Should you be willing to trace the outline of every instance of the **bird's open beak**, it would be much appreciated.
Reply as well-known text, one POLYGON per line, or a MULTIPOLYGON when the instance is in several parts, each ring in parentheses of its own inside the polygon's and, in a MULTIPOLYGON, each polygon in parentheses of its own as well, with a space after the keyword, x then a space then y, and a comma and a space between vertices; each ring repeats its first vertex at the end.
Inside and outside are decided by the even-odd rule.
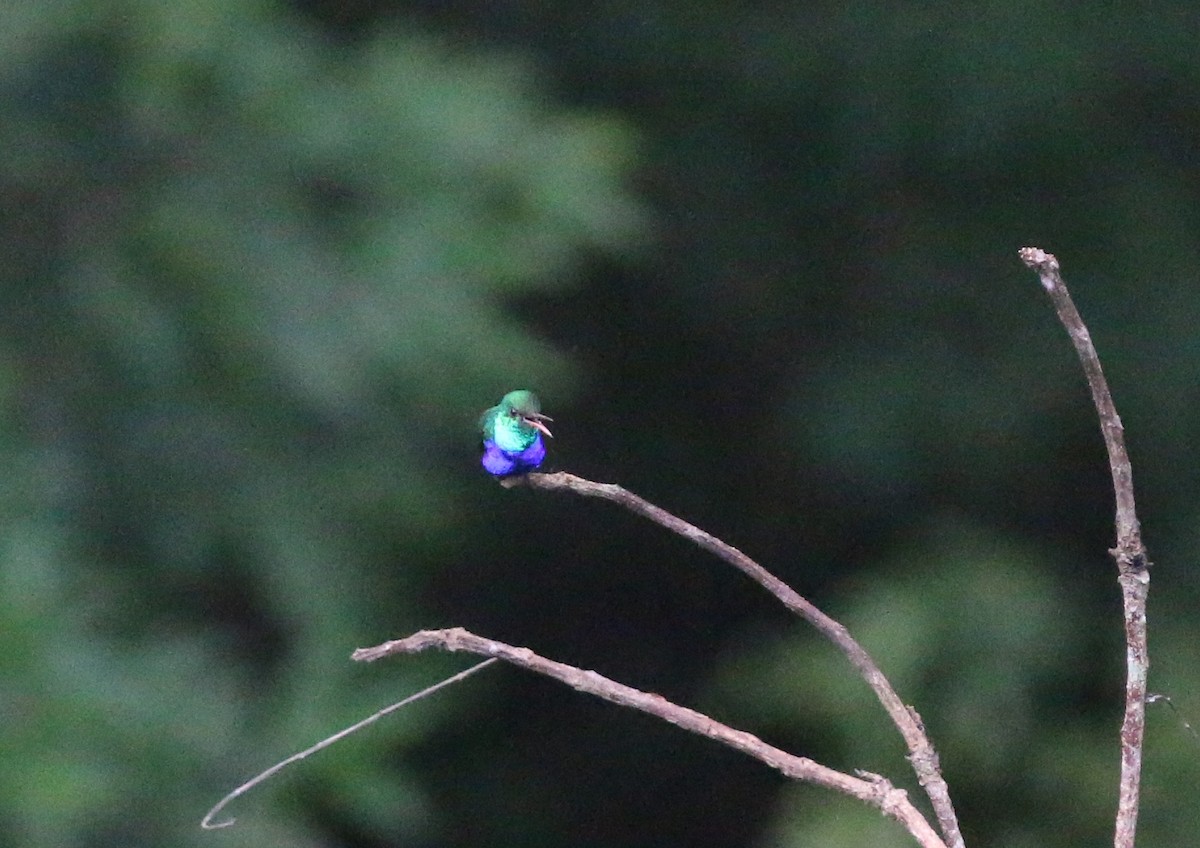
POLYGON ((541 413, 530 413, 522 416, 524 422, 533 427, 548 437, 553 438, 552 434, 549 429, 543 422, 553 420, 552 418, 541 413))

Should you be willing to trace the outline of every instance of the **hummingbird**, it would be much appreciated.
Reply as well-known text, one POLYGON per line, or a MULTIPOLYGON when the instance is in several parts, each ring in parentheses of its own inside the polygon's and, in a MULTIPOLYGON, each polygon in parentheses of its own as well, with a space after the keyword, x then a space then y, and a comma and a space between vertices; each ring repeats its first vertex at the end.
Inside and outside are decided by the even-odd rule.
POLYGON ((493 476, 500 477, 528 472, 540 466, 547 452, 541 436, 553 437, 545 422, 553 420, 540 412, 540 404, 535 394, 526 390, 508 392, 496 406, 491 407, 482 414, 479 424, 482 432, 483 446, 482 466, 493 476))

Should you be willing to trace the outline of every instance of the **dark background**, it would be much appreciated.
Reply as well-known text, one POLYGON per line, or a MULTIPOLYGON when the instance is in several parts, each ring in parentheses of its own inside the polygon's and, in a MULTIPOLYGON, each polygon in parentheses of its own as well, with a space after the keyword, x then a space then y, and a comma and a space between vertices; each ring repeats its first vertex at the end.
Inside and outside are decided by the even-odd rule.
MULTIPOLYGON (((620 483, 737 545, 849 626, 923 717, 939 750, 969 845, 993 848, 1101 844, 1111 839, 1124 663, 1107 467, 1097 423, 1070 343, 1016 249, 1029 243, 1056 253, 1097 344, 1126 428, 1155 578, 1151 599, 1152 688, 1200 727, 1196 569, 1200 336, 1200 17, 1188 2, 1131 5, 442 2, 11 2, 0 14, 0 538, 0 844, 19 846, 314 846, 908 846, 908 835, 867 808, 785 779, 721 747, 511 668, 492 669, 293 767, 232 805, 237 828, 203 833, 198 820, 224 793, 277 760, 466 664, 466 658, 430 655, 355 667, 350 651, 425 627, 460 625, 659 693, 839 769, 884 772, 923 801, 883 712, 840 655, 729 567, 608 503, 496 486, 477 465, 477 414, 511 388, 535 388, 556 425, 547 467, 620 483)), ((1196 841, 1200 740, 1166 707, 1150 707, 1140 845, 1178 846, 1196 841)))

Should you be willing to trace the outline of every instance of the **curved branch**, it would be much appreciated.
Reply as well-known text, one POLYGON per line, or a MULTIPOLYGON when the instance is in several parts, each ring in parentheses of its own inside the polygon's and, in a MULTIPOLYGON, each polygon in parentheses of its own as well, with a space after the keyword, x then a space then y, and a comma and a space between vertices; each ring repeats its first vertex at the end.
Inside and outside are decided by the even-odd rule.
POLYGON ((433 648, 456 652, 465 652, 498 659, 557 680, 579 691, 652 715, 686 730, 713 740, 746 754, 792 778, 816 784, 856 798, 876 808, 902 825, 923 848, 947 848, 946 844, 909 800, 905 791, 896 788, 883 777, 862 772, 856 777, 834 770, 807 758, 790 754, 763 741, 750 733, 735 729, 694 710, 673 703, 659 695, 635 689, 588 670, 550 660, 527 649, 484 638, 460 628, 438 630, 423 630, 402 639, 355 651, 351 657, 357 661, 372 661, 396 654, 412 654, 433 648))
POLYGON ((1131 465, 1124 441, 1124 431, 1088 330, 1075 306, 1061 274, 1057 258, 1039 248, 1027 247, 1018 251, 1022 261, 1037 273, 1074 345, 1088 381, 1106 445, 1114 489, 1116 544, 1109 552, 1116 561, 1122 589, 1127 650, 1127 676, 1125 712, 1121 732, 1121 774, 1114 843, 1115 848, 1134 848, 1139 805, 1141 761, 1144 736, 1146 691, 1149 666, 1146 609, 1149 586, 1149 561, 1141 538, 1140 525, 1136 515, 1131 465))
POLYGON ((506 487, 522 485, 544 490, 564 490, 612 501, 691 541, 741 571, 767 590, 788 609, 808 622, 841 650, 874 692, 905 741, 914 772, 930 800, 946 843, 952 848, 963 848, 964 844, 947 785, 941 773, 937 754, 925 731, 919 715, 914 709, 905 705, 870 655, 850 634, 844 626, 827 615, 744 553, 718 538, 615 484, 598 483, 564 472, 552 473, 536 473, 501 480, 506 487))

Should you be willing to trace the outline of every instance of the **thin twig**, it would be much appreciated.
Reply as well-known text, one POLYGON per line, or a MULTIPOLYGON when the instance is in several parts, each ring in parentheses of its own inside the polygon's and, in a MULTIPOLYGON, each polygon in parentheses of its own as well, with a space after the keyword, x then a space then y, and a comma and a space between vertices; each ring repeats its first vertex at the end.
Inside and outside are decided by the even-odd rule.
POLYGON ((1074 345, 1088 381, 1107 449, 1115 497, 1116 545, 1109 551, 1116 561, 1123 598, 1127 654, 1126 704, 1121 733, 1121 774, 1114 842, 1115 848, 1134 848, 1139 809, 1140 777, 1145 723, 1146 687, 1149 667, 1146 614, 1150 564, 1141 538, 1140 525, 1136 515, 1131 465, 1124 441, 1123 429, 1088 330, 1074 304, 1061 275, 1059 263, 1054 256, 1038 248, 1026 247, 1018 251, 1022 261, 1037 273, 1074 345))
POLYGON ((237 819, 231 818, 216 823, 212 820, 229 803, 255 786, 270 778, 285 767, 327 747, 385 716, 401 708, 462 680, 499 660, 488 659, 380 710, 366 718, 328 737, 308 748, 289 757, 257 775, 228 794, 211 809, 200 822, 203 829, 218 829, 233 825, 237 819))
POLYGON ((941 773, 937 754, 916 711, 905 705, 870 655, 849 633, 844 626, 824 613, 740 550, 617 485, 594 482, 568 473, 535 473, 503 480, 505 486, 524 485, 543 490, 564 490, 612 501, 693 542, 741 571, 766 589, 787 608, 811 624, 842 651, 872 689, 904 739, 914 771, 931 802, 945 841, 952 848, 963 848, 964 844, 947 785, 941 773))
POLYGON ((484 638, 459 628, 440 630, 423 630, 402 639, 356 650, 352 656, 355 661, 372 661, 392 655, 417 653, 431 648, 476 654, 502 660, 557 680, 581 692, 655 716, 688 731, 716 741, 751 756, 791 778, 813 783, 852 796, 876 808, 905 827, 922 848, 947 848, 946 844, 907 797, 907 793, 880 776, 863 772, 857 777, 829 768, 808 758, 794 755, 768 744, 752 734, 733 728, 696 711, 673 703, 659 695, 635 689, 588 670, 550 660, 527 649, 484 638))

